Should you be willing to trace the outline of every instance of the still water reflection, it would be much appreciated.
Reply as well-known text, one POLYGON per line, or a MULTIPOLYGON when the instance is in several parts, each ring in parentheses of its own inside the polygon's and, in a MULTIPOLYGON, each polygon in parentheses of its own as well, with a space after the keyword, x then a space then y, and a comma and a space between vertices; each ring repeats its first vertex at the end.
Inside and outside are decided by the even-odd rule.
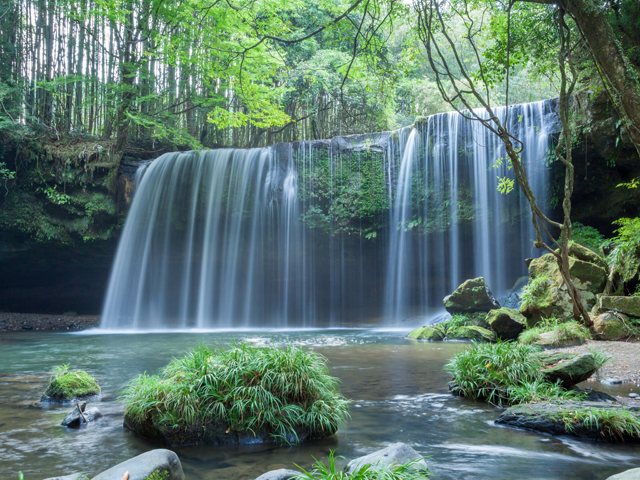
POLYGON ((93 474, 155 447, 122 429, 122 408, 116 399, 118 391, 127 380, 144 371, 153 372, 199 342, 223 345, 242 340, 260 345, 284 345, 290 343, 313 349, 329 358, 332 374, 342 379, 342 393, 352 400, 352 417, 346 428, 332 438, 298 447, 278 448, 274 446, 216 447, 193 447, 177 449, 188 480, 250 480, 267 470, 298 465, 308 469, 314 457, 325 460, 332 449, 348 460, 395 442, 405 442, 430 459, 429 466, 437 479, 604 479, 623 470, 640 466, 640 451, 635 446, 606 444, 567 438, 555 438, 535 433, 496 427, 493 422, 500 412, 493 407, 450 396, 447 390, 448 375, 442 370, 446 361, 465 344, 457 343, 420 343, 403 339, 405 333, 358 330, 324 330, 288 332, 220 332, 135 334, 123 335, 36 333, 3 334, 0 338, 0 479, 17 479, 17 470, 23 470, 26 480, 36 480, 83 470, 93 474), (106 417, 80 430, 67 430, 59 425, 70 408, 54 406, 44 408, 29 406, 40 397, 48 381, 47 373, 54 365, 69 363, 72 368, 83 368, 96 377, 104 390, 98 406, 106 417))

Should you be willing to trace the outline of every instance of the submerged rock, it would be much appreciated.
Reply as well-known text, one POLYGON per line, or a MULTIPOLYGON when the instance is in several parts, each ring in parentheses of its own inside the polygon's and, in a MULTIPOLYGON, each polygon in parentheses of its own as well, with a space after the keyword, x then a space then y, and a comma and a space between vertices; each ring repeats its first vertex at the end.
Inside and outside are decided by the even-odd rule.
POLYGON ((607 478, 606 480, 640 480, 640 468, 636 468, 634 469, 628 470, 618 474, 612 476, 607 478))
POLYGON ((371 465, 373 469, 380 468, 386 468, 403 465, 416 460, 416 468, 422 470, 427 470, 427 465, 420 455, 409 445, 402 443, 396 443, 386 448, 362 457, 350 461, 344 470, 347 475, 349 475, 356 471, 364 465, 371 465))
POLYGON ((523 331, 526 325, 526 319, 519 311, 512 309, 503 307, 498 309, 490 311, 487 315, 486 319, 489 324, 498 337, 504 340, 513 340, 517 339, 519 334, 523 331))
POLYGON ((627 330, 626 323, 628 323, 628 317, 622 313, 606 312, 595 317, 594 322, 594 331, 601 337, 606 340, 618 340, 627 337, 627 330))
POLYGON ((279 469, 266 472, 255 479, 256 480, 290 480, 298 476, 301 472, 296 471, 282 468, 283 469, 279 469))
POLYGON ((611 404, 599 402, 584 402, 561 401, 553 403, 545 402, 518 405, 511 407, 502 413, 495 423, 533 430, 554 435, 562 435, 566 434, 595 439, 614 440, 640 440, 640 438, 614 430, 609 430, 610 424, 602 419, 603 412, 609 416, 616 413, 635 415, 640 421, 640 412, 619 404, 611 404), (600 419, 598 421, 589 421, 588 417, 600 419))
POLYGON ((60 425, 70 428, 80 428, 80 426, 86 423, 91 422, 103 416, 97 407, 86 409, 86 402, 81 402, 71 411, 60 425))
POLYGON ((605 310, 614 310, 630 317, 640 318, 640 297, 605 296, 601 296, 599 300, 599 308, 605 310))
POLYGON ((462 313, 487 312, 493 309, 500 308, 500 305, 489 289, 483 277, 468 280, 463 283, 450 295, 444 298, 443 302, 447 311, 451 313, 462 313))
POLYGON ((185 480, 185 478, 179 458, 174 452, 164 449, 157 449, 145 453, 125 461, 97 475, 91 480, 121 480, 127 471, 129 474, 128 480, 147 480, 151 475, 156 474, 157 478, 164 480, 185 480))
POLYGON ((553 366, 544 369, 543 373, 546 379, 555 384, 559 379, 565 388, 570 387, 587 379, 597 370, 596 360, 593 354, 589 353, 584 353, 568 358, 561 359, 558 363, 553 366))

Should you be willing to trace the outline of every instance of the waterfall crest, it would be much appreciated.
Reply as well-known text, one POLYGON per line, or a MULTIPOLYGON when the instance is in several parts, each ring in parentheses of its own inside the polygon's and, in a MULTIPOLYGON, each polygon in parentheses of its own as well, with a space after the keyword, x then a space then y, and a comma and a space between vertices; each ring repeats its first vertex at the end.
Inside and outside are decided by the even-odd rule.
MULTIPOLYGON (((300 142, 256 149, 226 149, 166 154, 136 172, 137 189, 118 246, 105 300, 101 328, 112 329, 197 328, 320 326, 403 320, 413 315, 424 315, 442 306, 442 298, 465 279, 483 275, 495 293, 505 292, 526 269, 522 259, 535 255, 528 203, 518 189, 505 197, 497 191, 498 178, 510 173, 500 141, 480 124, 468 121, 455 112, 431 116, 413 126, 390 134, 344 137, 318 142, 300 142), (377 187, 381 195, 381 232, 374 232, 357 217, 364 214, 360 194, 377 187), (353 220, 347 228, 340 219, 349 214, 353 220)), ((523 156, 536 196, 544 210, 548 193, 547 153, 558 124, 553 100, 509 107, 509 127, 524 144, 523 156)), ((503 119, 507 110, 495 109, 503 119)))

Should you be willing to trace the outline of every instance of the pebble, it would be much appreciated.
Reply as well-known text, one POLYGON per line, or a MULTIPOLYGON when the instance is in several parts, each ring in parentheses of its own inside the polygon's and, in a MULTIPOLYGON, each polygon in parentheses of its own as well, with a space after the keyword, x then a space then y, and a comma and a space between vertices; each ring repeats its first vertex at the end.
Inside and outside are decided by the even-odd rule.
POLYGON ((631 398, 638 398, 640 395, 636 393, 630 393, 629 396, 631 398))
POLYGON ((609 377, 604 379, 600 382, 603 384, 613 385, 616 384, 621 384, 623 383, 621 379, 616 378, 612 377, 609 377))

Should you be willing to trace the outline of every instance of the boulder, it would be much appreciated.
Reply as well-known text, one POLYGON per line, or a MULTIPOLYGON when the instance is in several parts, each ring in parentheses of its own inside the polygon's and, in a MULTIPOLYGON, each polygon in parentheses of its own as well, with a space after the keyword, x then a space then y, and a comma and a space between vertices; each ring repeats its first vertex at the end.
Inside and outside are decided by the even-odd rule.
POLYGON ((543 374, 546 379, 555 384, 559 379, 565 388, 575 385, 589 378, 597 370, 596 359, 592 353, 583 353, 569 359, 560 360, 556 365, 544 369, 543 374))
POLYGON ((462 326, 458 327, 447 329, 446 338, 448 340, 463 340, 470 341, 491 342, 495 341, 495 334, 489 330, 478 326, 462 326))
POLYGON ((485 312, 501 307, 489 289, 483 277, 478 278, 467 280, 462 284, 450 295, 444 298, 443 302, 446 309, 449 313, 462 313, 485 312))
POLYGON ((640 480, 640 468, 636 468, 634 469, 628 470, 618 474, 608 477, 607 480, 640 480))
POLYGON ((552 365, 556 364, 564 360, 568 360, 576 357, 577 355, 576 353, 564 352, 560 352, 556 351, 552 352, 544 351, 546 352, 539 352, 534 355, 541 360, 545 366, 552 365))
POLYGON ((86 409, 86 402, 81 402, 71 411, 60 425, 70 428, 80 428, 80 426, 86 422, 90 422, 102 417, 103 416, 99 410, 95 407, 86 409), (79 412, 82 411, 82 414, 79 412))
POLYGON ((100 387, 95 379, 84 371, 65 371, 55 376, 42 396, 41 401, 46 402, 66 402, 75 399, 83 398, 98 395, 100 392, 100 387))
POLYGON ((280 469, 269 471, 263 474, 256 478, 256 480, 290 480, 298 476, 302 473, 297 471, 282 468, 280 469))
POLYGON ((539 338, 534 343, 544 348, 555 348, 575 346, 584 344, 586 340, 582 337, 578 335, 572 338, 568 338, 560 334, 560 332, 556 330, 545 332, 539 334, 539 338))
POLYGON ((396 443, 386 448, 365 456, 353 460, 348 463, 344 470, 347 475, 349 475, 364 465, 371 465, 375 470, 376 467, 389 468, 395 465, 398 466, 406 464, 417 459, 416 467, 422 470, 427 470, 427 465, 423 458, 411 447, 403 443, 396 443))
POLYGON ((595 317, 594 322, 594 331, 602 338, 606 340, 618 340, 627 337, 627 328, 626 323, 628 323, 628 318, 625 314, 610 312, 605 312, 595 317))
POLYGON ((408 338, 413 339, 439 341, 443 340, 445 336, 445 333, 443 328, 439 326, 424 326, 414 330, 408 334, 408 338))
POLYGON ((608 266, 604 258, 592 250, 584 246, 574 242, 571 242, 569 249, 569 256, 576 258, 584 262, 587 262, 598 266, 608 271, 608 266))
POLYGON ((517 339, 519 334, 524 330, 526 323, 526 319, 519 311, 505 307, 493 310, 488 313, 486 319, 489 324, 498 337, 504 340, 513 340, 517 339))
POLYGON ((599 308, 603 310, 613 310, 634 318, 640 318, 640 297, 605 296, 601 296, 599 300, 599 308))
POLYGON ((558 401, 553 403, 547 402, 542 402, 531 404, 522 404, 511 407, 502 413, 495 423, 533 430, 554 435, 572 435, 586 438, 612 440, 637 440, 639 439, 625 434, 620 438, 614 433, 606 431, 605 422, 586 422, 574 421, 579 412, 596 415, 603 410, 626 410, 640 418, 640 413, 632 408, 628 408, 620 404, 612 404, 600 402, 590 402, 558 401))
POLYGON ((125 472, 129 472, 129 480, 145 480, 154 473, 157 475, 167 472, 164 476, 163 480, 185 480, 185 478, 179 458, 174 452, 164 449, 155 449, 121 463, 101 473, 91 480, 122 480, 125 472))
MULTIPOLYGON (((529 266, 529 283, 523 292, 523 302, 519 311, 526 317, 528 326, 534 326, 543 319, 554 317, 562 319, 573 319, 573 306, 557 264, 556 257, 551 254, 547 254, 533 260, 529 266)), ((590 309, 596 304, 596 295, 603 291, 607 277, 607 270, 598 264, 582 260, 574 256, 570 256, 569 261, 571 278, 580 295, 585 308, 590 309)), ((582 250, 575 248, 574 253, 578 251, 584 253, 582 250)), ((589 258, 585 255, 580 254, 581 258, 589 258)))

